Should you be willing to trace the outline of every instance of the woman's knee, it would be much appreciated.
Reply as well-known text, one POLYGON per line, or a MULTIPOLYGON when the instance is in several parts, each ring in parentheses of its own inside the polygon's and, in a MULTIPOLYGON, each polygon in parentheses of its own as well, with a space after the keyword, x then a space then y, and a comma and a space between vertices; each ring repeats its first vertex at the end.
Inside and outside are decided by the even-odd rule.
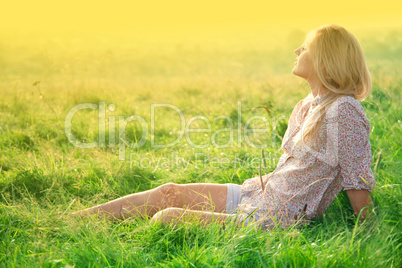
POLYGON ((157 189, 161 192, 169 192, 174 190, 179 186, 178 184, 169 182, 170 183, 167 183, 157 187, 157 189))
POLYGON ((171 183, 167 183, 158 187, 157 186, 158 192, 158 194, 160 197, 161 206, 164 208, 175 207, 181 207, 183 204, 183 200, 181 194, 181 188, 179 184, 171 183))
POLYGON ((151 219, 151 223, 158 222, 164 223, 168 223, 175 220, 179 219, 182 214, 184 211, 183 209, 177 208, 167 208, 157 212, 151 219))

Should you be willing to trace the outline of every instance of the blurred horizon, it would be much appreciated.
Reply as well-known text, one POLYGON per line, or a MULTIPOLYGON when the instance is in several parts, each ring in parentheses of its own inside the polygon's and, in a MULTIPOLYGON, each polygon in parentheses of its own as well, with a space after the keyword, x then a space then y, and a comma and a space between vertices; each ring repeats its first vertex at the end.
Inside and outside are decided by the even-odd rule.
POLYGON ((0 34, 2 42, 29 43, 42 42, 46 40, 83 40, 96 43, 115 41, 115 46, 124 46, 124 42, 131 43, 151 44, 206 45, 232 45, 257 47, 264 46, 281 47, 284 42, 302 42, 307 32, 324 24, 334 23, 342 25, 360 38, 366 35, 400 30, 402 26, 402 2, 384 0, 381 5, 371 6, 362 1, 340 1, 332 5, 319 1, 284 1, 276 3, 268 3, 264 1, 248 1, 246 5, 229 1, 218 1, 189 2, 184 0, 139 2, 127 1, 116 1, 111 4, 106 2, 84 1, 57 2, 48 0, 30 1, 16 1, 4 3, 0 13, 0 34))

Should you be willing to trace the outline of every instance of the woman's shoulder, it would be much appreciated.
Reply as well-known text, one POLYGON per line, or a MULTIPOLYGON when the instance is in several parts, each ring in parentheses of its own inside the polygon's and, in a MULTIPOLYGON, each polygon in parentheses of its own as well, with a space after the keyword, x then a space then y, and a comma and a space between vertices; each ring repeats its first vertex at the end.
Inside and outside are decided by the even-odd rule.
POLYGON ((351 96, 340 96, 336 101, 341 105, 346 103, 352 105, 354 107, 358 108, 362 108, 362 106, 360 102, 355 98, 351 96))
POLYGON ((338 98, 331 104, 326 113, 327 113, 326 117, 328 118, 341 120, 346 118, 358 120, 362 120, 369 125, 369 121, 361 104, 358 100, 351 96, 343 96, 338 98))

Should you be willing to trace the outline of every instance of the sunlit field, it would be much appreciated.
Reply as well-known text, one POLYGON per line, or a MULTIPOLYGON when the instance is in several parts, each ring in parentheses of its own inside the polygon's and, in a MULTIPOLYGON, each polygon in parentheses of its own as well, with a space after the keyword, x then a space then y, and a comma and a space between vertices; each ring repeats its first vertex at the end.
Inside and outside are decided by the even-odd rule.
POLYGON ((262 173, 273 172, 282 153, 280 148, 282 137, 287 127, 287 121, 295 104, 309 93, 308 83, 291 74, 296 56, 293 51, 302 43, 305 32, 291 31, 282 45, 271 46, 265 39, 218 42, 159 42, 148 43, 126 38, 33 38, 29 42, 24 37, 11 36, 0 41, 0 241, 0 267, 210 267, 401 267, 402 235, 401 217, 402 121, 402 31, 390 30, 379 33, 356 33, 362 45, 373 80, 373 92, 362 104, 371 123, 372 168, 378 184, 371 196, 374 204, 370 217, 362 224, 358 224, 345 193, 341 193, 323 216, 306 226, 294 226, 287 229, 261 233, 253 227, 237 228, 233 225, 222 226, 217 224, 205 227, 196 222, 168 225, 150 224, 148 219, 107 220, 90 217, 81 219, 68 217, 70 213, 132 193, 150 189, 168 182, 183 183, 201 182, 241 184, 244 180, 259 175, 263 147, 266 165, 262 165, 262 173))

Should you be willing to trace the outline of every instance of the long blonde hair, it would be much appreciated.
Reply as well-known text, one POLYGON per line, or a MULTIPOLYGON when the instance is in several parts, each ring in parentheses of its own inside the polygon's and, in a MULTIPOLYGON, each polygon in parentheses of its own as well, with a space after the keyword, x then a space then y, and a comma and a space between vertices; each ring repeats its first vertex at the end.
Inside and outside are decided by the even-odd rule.
POLYGON ((304 43, 311 59, 316 73, 319 79, 327 90, 322 102, 317 105, 310 116, 305 119, 302 129, 294 139, 295 143, 304 142, 308 140, 313 141, 317 138, 319 129, 321 128, 327 110, 336 99, 342 96, 353 96, 356 100, 361 101, 365 99, 371 90, 372 84, 371 78, 364 56, 362 49, 358 41, 354 35, 344 28, 335 24, 328 24, 320 27, 312 31, 308 34, 304 43))

